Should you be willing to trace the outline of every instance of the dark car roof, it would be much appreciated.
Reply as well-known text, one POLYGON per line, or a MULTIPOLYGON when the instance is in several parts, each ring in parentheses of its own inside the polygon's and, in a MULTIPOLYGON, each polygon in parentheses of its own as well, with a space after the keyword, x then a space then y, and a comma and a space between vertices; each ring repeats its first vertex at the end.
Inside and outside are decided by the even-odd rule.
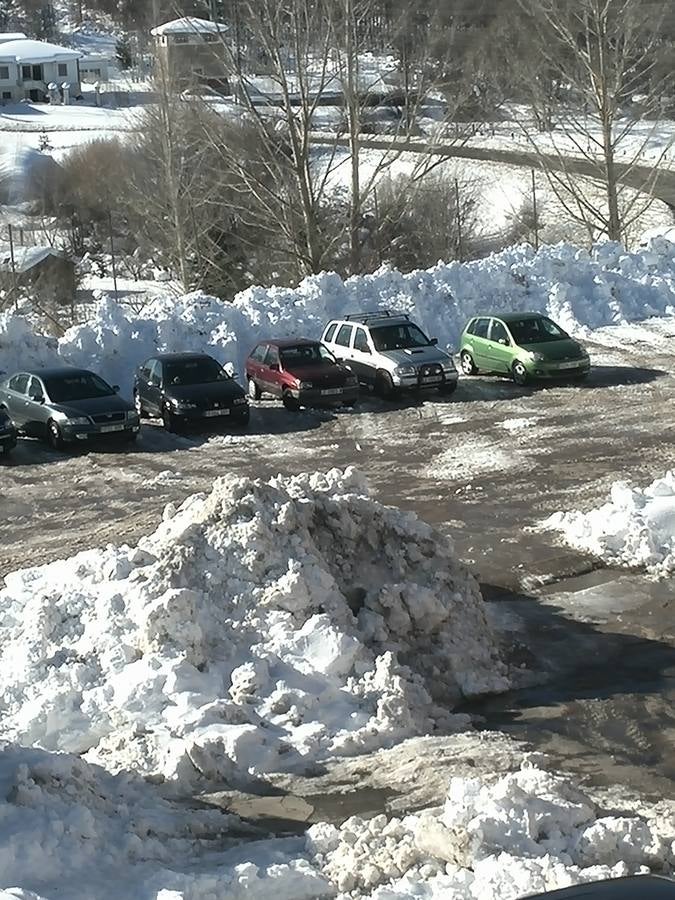
POLYGON ((507 323, 514 321, 518 321, 530 318, 540 318, 547 315, 545 313, 530 311, 526 311, 524 312, 486 312, 478 314, 472 317, 473 319, 480 318, 495 318, 507 323))
MULTIPOLYGON (((77 367, 64 366, 62 367, 57 367, 34 369, 25 369, 13 374, 27 374, 44 379, 46 378, 63 377, 71 376, 77 373, 82 373, 93 374, 88 370, 77 367)), ((13 375, 9 377, 15 377, 13 375)))
POLYGON ((257 345, 264 344, 274 346, 280 349, 297 346, 308 345, 316 345, 322 343, 318 340, 314 340, 305 338, 299 338, 295 339, 290 338, 286 339, 271 339, 259 341, 257 345))
POLYGON ((154 360, 176 362, 184 361, 199 358, 213 358, 208 354, 203 352, 189 351, 184 352, 166 353, 156 354, 147 358, 154 360))
POLYGON ((538 898, 550 898, 550 900, 634 900, 638 897, 642 900, 673 900, 675 896, 675 881, 661 876, 643 875, 645 876, 632 876, 595 882, 588 882, 548 892, 527 896, 527 900, 538 900, 538 898))

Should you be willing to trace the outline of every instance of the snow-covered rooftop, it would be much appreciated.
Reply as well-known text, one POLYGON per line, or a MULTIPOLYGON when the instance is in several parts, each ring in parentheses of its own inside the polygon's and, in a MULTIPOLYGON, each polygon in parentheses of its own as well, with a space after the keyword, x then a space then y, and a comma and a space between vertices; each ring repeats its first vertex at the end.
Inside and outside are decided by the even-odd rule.
POLYGON ((37 63, 56 60, 78 59, 82 54, 78 51, 46 42, 27 39, 16 39, 0 45, 0 59, 16 61, 18 63, 37 63))
MULTIPOLYGON (((65 253, 53 247, 14 247, 14 268, 16 272, 26 272, 38 265, 46 259, 50 257, 55 257, 61 259, 66 259, 67 257, 65 253)), ((10 271, 12 267, 12 260, 9 245, 0 245, 0 271, 10 271)))
POLYGON ((4 44, 11 41, 17 40, 26 39, 27 36, 22 32, 6 32, 4 33, 0 33, 0 44, 4 44))
POLYGON ((228 30, 228 26, 222 23, 210 21, 195 17, 188 16, 173 20, 153 28, 151 32, 153 36, 159 36, 169 34, 184 34, 197 33, 201 34, 214 33, 221 33, 228 30))

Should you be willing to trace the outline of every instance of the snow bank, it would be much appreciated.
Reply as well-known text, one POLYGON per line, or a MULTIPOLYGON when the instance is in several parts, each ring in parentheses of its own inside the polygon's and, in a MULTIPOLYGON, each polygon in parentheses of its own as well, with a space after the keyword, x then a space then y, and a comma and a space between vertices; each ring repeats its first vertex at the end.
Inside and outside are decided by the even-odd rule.
POLYGON ((632 567, 644 567, 657 575, 667 575, 675 572, 675 470, 671 470, 644 489, 634 488, 627 482, 615 482, 611 489, 609 502, 586 513, 578 511, 556 513, 545 521, 542 527, 561 531, 566 541, 577 548, 591 553, 611 563, 632 567))
POLYGON ((291 768, 333 754, 352 755, 435 729, 466 728, 468 717, 447 712, 464 697, 507 689, 508 681, 487 622, 477 582, 455 557, 450 542, 414 516, 369 500, 362 477, 350 470, 260 481, 228 476, 216 482, 210 495, 192 495, 178 510, 169 506, 158 529, 133 549, 109 547, 6 576, 6 588, 0 592, 0 684, 5 737, 27 744, 83 754, 113 771, 123 768, 179 781, 204 777, 242 785, 254 773, 291 768))
POLYGON ((6 745, 0 750, 0 898, 83 900, 210 900, 215 896, 236 900, 311 900, 331 893, 327 880, 308 863, 302 841, 250 842, 231 850, 227 848, 246 831, 234 816, 169 802, 160 796, 156 787, 129 775, 114 776, 73 756, 6 745))
POLYGON ((374 900, 462 899, 473 900, 505 900, 578 883, 647 871, 648 866, 666 870, 673 866, 673 839, 675 835, 675 816, 647 810, 644 815, 604 813, 569 780, 526 763, 521 770, 497 779, 452 778, 442 811, 389 819, 383 814, 367 821, 353 816, 339 828, 325 824, 312 825, 307 834, 307 843, 314 862, 339 890, 353 897, 369 896, 374 900))
MULTIPOLYGON (((307 278, 296 288, 249 288, 229 303, 198 293, 157 299, 136 316, 110 300, 101 303, 89 323, 71 328, 59 342, 59 353, 66 362, 98 369, 109 380, 129 391, 134 367, 157 351, 206 349, 223 362, 232 361, 241 374, 245 357, 256 341, 264 337, 303 336, 318 338, 329 318, 363 309, 387 308, 410 313, 430 335, 438 337, 441 344, 455 350, 461 330, 471 315, 486 310, 538 310, 549 314, 571 332, 583 334, 585 330, 675 312, 675 244, 659 236, 638 252, 627 253, 616 243, 597 245, 591 253, 566 244, 534 250, 526 244, 468 264, 452 263, 406 274, 385 268, 368 275, 343 280, 331 272, 307 278)), ((8 320, 0 320, 0 369, 13 369, 13 359, 3 358, 2 343, 8 320)))
POLYGON ((35 366, 59 364, 58 339, 35 334, 26 320, 6 312, 0 314, 0 377, 11 374, 17 371, 35 366))

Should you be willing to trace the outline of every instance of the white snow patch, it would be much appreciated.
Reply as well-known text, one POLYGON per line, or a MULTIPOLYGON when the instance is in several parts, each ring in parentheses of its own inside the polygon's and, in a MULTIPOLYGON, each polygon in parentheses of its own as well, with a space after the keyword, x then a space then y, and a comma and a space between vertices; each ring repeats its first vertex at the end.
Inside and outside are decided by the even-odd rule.
POLYGON ((612 485, 609 501, 598 508, 585 512, 577 511, 556 513, 542 523, 543 528, 561 531, 566 541, 573 546, 593 554, 611 563, 632 567, 645 567, 654 574, 667 575, 675 571, 675 470, 671 470, 643 489, 633 487, 626 481, 617 481, 612 485))
POLYGON ((48 749, 80 753, 114 771, 125 769, 189 783, 199 776, 241 784, 253 773, 284 769, 335 754, 351 755, 389 745, 409 735, 466 727, 467 719, 447 712, 464 697, 506 689, 509 683, 489 627, 476 581, 456 558, 450 541, 413 516, 370 500, 363 477, 350 470, 260 481, 229 476, 217 481, 209 495, 192 495, 178 509, 169 504, 160 527, 135 548, 112 546, 6 576, 6 588, 0 592, 0 692, 3 698, 4 732, 8 738, 48 749))

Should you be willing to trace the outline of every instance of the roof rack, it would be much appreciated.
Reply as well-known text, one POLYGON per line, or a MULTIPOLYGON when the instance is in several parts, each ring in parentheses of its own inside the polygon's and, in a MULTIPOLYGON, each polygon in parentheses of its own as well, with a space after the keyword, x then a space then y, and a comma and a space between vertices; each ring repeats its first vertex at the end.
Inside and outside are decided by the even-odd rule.
POLYGON ((409 318, 408 314, 402 313, 394 313, 388 310, 377 311, 361 313, 348 314, 344 316, 344 320, 359 322, 365 325, 368 321, 386 318, 400 318, 408 320, 409 318))

